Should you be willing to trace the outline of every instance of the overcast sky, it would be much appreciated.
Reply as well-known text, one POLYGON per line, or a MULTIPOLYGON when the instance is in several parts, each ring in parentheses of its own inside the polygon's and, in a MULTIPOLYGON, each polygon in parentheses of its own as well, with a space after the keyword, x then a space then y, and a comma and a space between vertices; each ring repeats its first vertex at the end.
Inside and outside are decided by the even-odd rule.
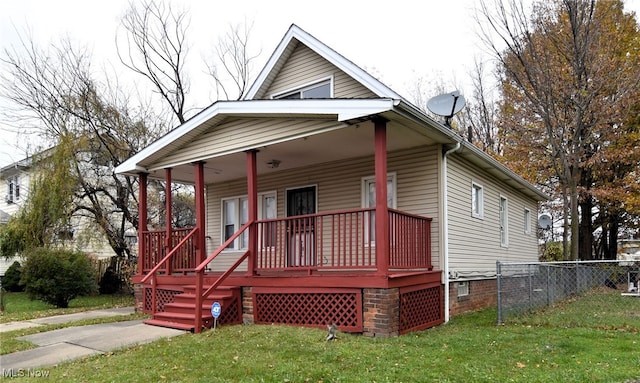
MULTIPOLYGON (((199 106, 207 105, 211 94, 209 84, 199 76, 205 70, 203 59, 231 24, 254 23, 250 41, 256 52, 262 51, 255 68, 256 75, 291 24, 294 23, 381 80, 387 85, 409 99, 409 90, 416 79, 421 78, 431 82, 449 85, 468 83, 474 58, 486 56, 477 38, 474 18, 475 0, 444 0, 418 2, 414 0, 368 0, 364 1, 326 0, 314 2, 266 0, 171 0, 174 5, 188 9, 191 20, 188 35, 190 46, 188 61, 193 90, 199 106)), ((23 34, 29 29, 38 43, 45 45, 66 36, 92 50, 94 68, 125 73, 115 54, 115 38, 120 20, 127 8, 129 0, 90 1, 86 0, 0 0, 0 42, 2 50, 16 44, 16 30, 23 34)), ((25 157, 28 144, 16 137, 0 121, 0 168, 25 157)), ((625 0, 626 8, 640 14, 640 0, 625 0)))

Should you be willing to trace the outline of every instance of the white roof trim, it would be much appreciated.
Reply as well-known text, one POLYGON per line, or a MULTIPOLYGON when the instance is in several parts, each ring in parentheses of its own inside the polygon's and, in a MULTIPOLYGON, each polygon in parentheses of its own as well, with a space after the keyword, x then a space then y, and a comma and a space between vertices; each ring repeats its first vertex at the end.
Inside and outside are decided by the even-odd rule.
POLYGON ((296 39, 308 47, 359 82, 373 92, 379 97, 386 98, 403 99, 400 95, 385 85, 365 71, 317 39, 294 24, 293 23, 268 61, 243 99, 253 99, 271 72, 290 43, 292 39, 296 39))
POLYGON ((147 172, 147 169, 138 165, 142 161, 183 136, 204 124, 209 120, 219 115, 240 116, 251 117, 252 115, 261 116, 269 115, 273 117, 291 115, 314 115, 323 116, 336 115, 339 122, 346 121, 392 110, 396 100, 388 99, 312 99, 294 100, 286 99, 282 100, 225 101, 217 102, 148 146, 115 168, 114 172, 118 174, 147 172))

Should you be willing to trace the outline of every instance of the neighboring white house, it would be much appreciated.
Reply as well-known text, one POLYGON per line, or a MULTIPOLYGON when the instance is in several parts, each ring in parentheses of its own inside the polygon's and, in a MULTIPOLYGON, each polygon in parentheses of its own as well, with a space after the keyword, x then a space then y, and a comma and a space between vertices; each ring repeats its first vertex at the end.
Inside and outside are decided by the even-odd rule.
MULTIPOLYGON (((0 225, 4 225, 27 203, 30 191, 33 171, 32 163, 33 157, 28 157, 0 169, 0 221, 0 225)), ((63 233, 65 238, 59 238, 64 244, 99 258, 106 258, 116 255, 113 251, 104 237, 96 233, 95 229, 86 218, 78 217, 73 217, 68 232, 63 233)), ((13 263, 14 259, 2 259, 0 261, 0 275, 4 275, 4 271, 13 263)))
MULTIPOLYGON (((27 158, 6 166, 0 169, 0 182, 2 182, 0 189, 0 225, 6 224, 12 216, 16 214, 24 204, 29 190, 30 178, 29 169, 31 165, 31 159, 27 158)), ((17 260, 21 260, 17 257, 6 258, 0 256, 0 276, 4 276, 7 269, 17 260)))

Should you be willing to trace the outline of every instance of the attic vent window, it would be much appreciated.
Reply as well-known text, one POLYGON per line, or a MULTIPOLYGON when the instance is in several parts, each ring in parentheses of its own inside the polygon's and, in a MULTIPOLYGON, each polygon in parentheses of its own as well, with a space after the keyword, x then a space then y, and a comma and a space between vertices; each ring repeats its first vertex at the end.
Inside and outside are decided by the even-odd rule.
POLYGON ((331 80, 327 80, 321 82, 312 84, 307 86, 296 89, 292 91, 288 91, 273 96, 274 99, 314 99, 331 98, 331 80))

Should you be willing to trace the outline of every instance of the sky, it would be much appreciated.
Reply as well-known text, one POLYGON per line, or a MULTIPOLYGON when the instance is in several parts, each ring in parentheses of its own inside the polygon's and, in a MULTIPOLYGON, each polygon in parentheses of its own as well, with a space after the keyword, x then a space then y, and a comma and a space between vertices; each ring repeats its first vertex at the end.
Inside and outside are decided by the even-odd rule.
MULTIPOLYGON (((297 0, 169 0, 174 7, 186 9, 190 17, 188 70, 191 77, 193 96, 201 106, 206 106, 211 96, 210 82, 203 79, 205 68, 203 57, 208 56, 222 34, 232 25, 243 23, 254 23, 249 42, 256 53, 260 53, 254 68, 256 76, 291 24, 295 24, 384 82, 384 83, 411 101, 410 91, 418 78, 433 84, 443 84, 452 86, 468 84, 474 60, 487 60, 488 56, 477 36, 474 17, 477 0, 442 0, 418 2, 414 0, 326 0, 314 2, 304 2, 297 0)), ((18 35, 29 31, 36 43, 45 46, 66 37, 92 51, 94 68, 101 68, 124 77, 132 75, 123 68, 116 55, 115 40, 121 19, 128 7, 129 0, 90 1, 86 0, 0 0, 0 44, 2 51, 18 44, 18 35)), ((29 154, 31 143, 0 121, 0 168, 15 162, 29 154)), ((625 8, 640 14, 640 0, 625 0, 625 8)), ((131 82, 142 81, 132 77, 131 82)))

